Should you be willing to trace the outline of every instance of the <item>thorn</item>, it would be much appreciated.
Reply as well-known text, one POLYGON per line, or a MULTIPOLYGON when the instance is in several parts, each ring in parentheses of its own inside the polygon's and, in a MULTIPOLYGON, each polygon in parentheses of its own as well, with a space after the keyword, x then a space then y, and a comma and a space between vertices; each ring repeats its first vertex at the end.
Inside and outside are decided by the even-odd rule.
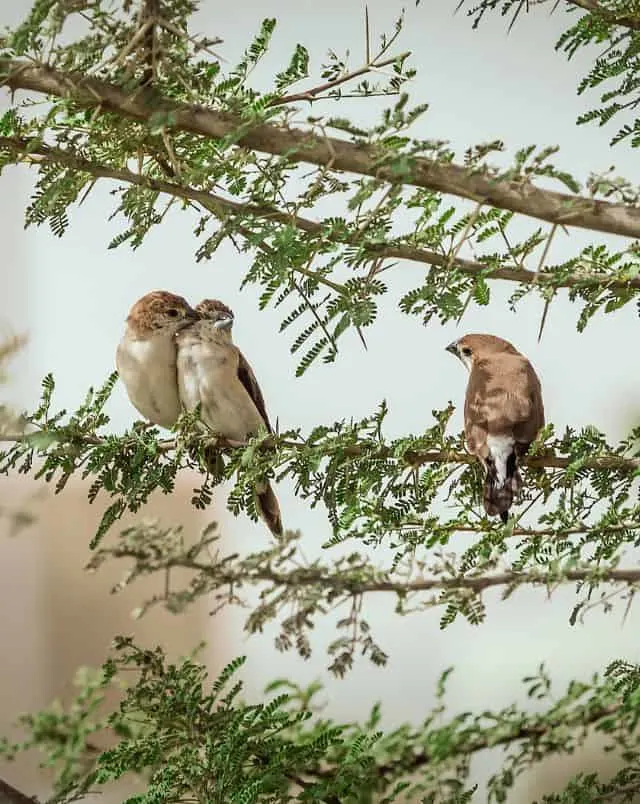
POLYGON ((540 343, 548 312, 551 300, 547 299, 545 302, 545 304, 540 324, 538 335, 537 342, 540 343))
POLYGON ((370 40, 369 17, 368 6, 365 6, 365 28, 366 50, 366 64, 369 65, 371 64, 370 46, 370 40))

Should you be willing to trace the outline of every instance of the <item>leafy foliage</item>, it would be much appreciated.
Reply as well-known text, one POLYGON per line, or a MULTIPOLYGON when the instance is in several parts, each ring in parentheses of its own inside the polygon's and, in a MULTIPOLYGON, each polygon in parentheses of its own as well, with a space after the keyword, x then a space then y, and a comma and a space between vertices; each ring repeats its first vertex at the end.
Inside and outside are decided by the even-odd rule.
POLYGON ((305 658, 311 654, 309 635, 315 617, 340 604, 347 612, 337 626, 341 634, 330 646, 331 670, 342 676, 351 666, 357 649, 379 665, 387 659, 361 610, 363 594, 379 591, 395 592, 399 614, 435 605, 444 607, 441 625, 446 628, 459 614, 478 626, 486 618, 481 596, 496 578, 505 598, 525 582, 551 587, 563 582, 577 583, 579 596, 570 617, 572 622, 600 604, 609 610, 614 600, 631 602, 640 581, 640 572, 616 569, 625 551, 640 539, 640 514, 634 482, 640 463, 637 456, 640 428, 615 447, 592 426, 577 432, 568 429, 561 439, 551 440, 553 429, 549 424, 532 447, 522 505, 506 525, 487 519, 480 503, 481 473, 463 448, 463 437, 445 433, 454 407, 432 412, 436 422, 421 434, 389 440, 384 435, 387 405, 363 420, 320 425, 304 436, 298 430, 259 436, 239 447, 202 431, 197 414, 185 414, 176 428, 176 438, 159 440, 157 430, 139 422, 121 436, 98 434, 109 423, 104 408, 116 378, 113 374, 99 391, 90 390, 78 411, 52 413, 53 377, 43 380, 43 399, 33 416, 24 416, 26 434, 0 455, 0 473, 33 471, 62 491, 74 471, 90 481, 87 498, 94 504, 106 492, 113 501, 108 504, 90 546, 96 550, 91 567, 113 557, 132 560, 123 584, 150 573, 166 574, 163 594, 140 607, 140 616, 151 605, 162 604, 177 614, 198 597, 214 594, 219 605, 238 604, 243 585, 262 584, 261 601, 246 621, 248 632, 260 631, 268 621, 287 611, 275 644, 282 650, 294 649, 305 658), (227 507, 256 517, 252 490, 258 478, 290 479, 299 497, 326 507, 333 532, 324 547, 338 548, 353 540, 364 546, 390 545, 395 553, 390 570, 376 570, 364 553, 353 552, 329 564, 306 561, 299 549, 297 532, 244 559, 220 556, 214 547, 219 535, 209 528, 194 542, 177 529, 147 522, 124 530, 114 544, 101 546, 105 536, 125 511, 137 512, 155 491, 172 492, 177 473, 185 468, 202 469, 201 485, 193 490, 192 504, 205 509, 217 484, 233 479, 227 507), (445 549, 457 534, 475 532, 478 538, 458 555, 445 549), (185 588, 173 589, 169 575, 177 566, 193 572, 185 588), (529 509, 541 497, 545 508, 534 521, 529 509), (614 580, 615 593, 605 587, 614 580))
MULTIPOLYGON (((548 250, 555 229, 534 228, 523 238, 510 232, 511 215, 484 202, 471 214, 445 203, 441 193, 401 185, 416 156, 447 165, 456 156, 445 142, 418 140, 411 136, 412 125, 427 111, 426 103, 411 107, 404 87, 416 72, 406 65, 408 54, 388 55, 403 29, 400 17, 393 33, 382 37, 376 54, 367 38, 367 63, 355 70, 333 52, 319 70, 324 82, 299 92, 286 92, 310 75, 312 59, 300 43, 273 79, 274 89, 262 94, 251 86, 251 74, 269 50, 277 21, 266 18, 239 63, 226 70, 208 41, 186 34, 195 3, 173 0, 164 4, 154 27, 156 62, 152 89, 173 104, 200 104, 238 119, 238 129, 214 141, 176 127, 173 111, 155 111, 144 121, 87 108, 87 98, 75 100, 72 93, 53 98, 46 114, 34 114, 30 99, 11 107, 0 120, 0 167, 20 161, 36 166, 39 178, 26 217, 27 225, 48 223, 57 236, 68 226, 68 209, 86 198, 100 177, 116 180, 114 216, 123 220, 123 229, 109 245, 139 247, 149 232, 179 205, 191 213, 198 240, 197 260, 210 259, 227 238, 252 259, 243 282, 261 285, 261 308, 271 304, 282 309, 282 329, 292 331, 292 352, 298 355, 300 375, 318 359, 335 361, 339 340, 354 329, 360 335, 375 322, 379 297, 388 289, 380 276, 398 257, 429 264, 428 274, 401 301, 400 310, 446 321, 460 318, 470 303, 486 305, 490 297, 489 278, 508 279, 520 283, 511 300, 515 306, 526 293, 539 293, 546 302, 558 288, 569 287, 571 298, 585 301, 578 325, 581 329, 597 311, 611 312, 635 298, 640 287, 637 249, 633 246, 614 253, 599 246, 583 250, 573 258, 555 265, 548 250), (366 127, 333 115, 308 117, 308 129, 324 138, 331 129, 350 134, 352 142, 373 149, 378 167, 389 168, 399 181, 391 184, 374 177, 353 178, 325 163, 303 174, 289 152, 265 154, 239 145, 237 141, 267 122, 286 129, 299 111, 298 103, 400 93, 396 104, 382 111, 379 123, 366 127), (391 70, 387 81, 352 83, 383 65, 391 70), (320 211, 330 202, 334 211, 328 219, 320 211)), ((54 1, 36 5, 25 23, 6 37, 1 55, 11 81, 11 61, 23 56, 38 64, 46 53, 49 67, 133 90, 149 71, 139 17, 133 3, 124 3, 122 15, 109 11, 101 1, 84 7, 54 1), (88 30, 71 44, 63 43, 65 27, 75 23, 88 30)), ((556 148, 528 146, 517 151, 511 168, 498 171, 487 159, 504 148, 501 141, 469 147, 464 158, 467 171, 523 186, 540 178, 551 179, 574 193, 580 191, 579 181, 553 164, 556 148)), ((594 175, 586 189, 602 196, 622 194, 628 203, 633 189, 622 180, 594 175)), ((480 17, 495 1, 481 4, 480 17)))
MULTIPOLYGON (((583 3, 567 0, 564 6, 574 20, 577 12, 586 9, 589 13, 581 13, 578 20, 562 34, 556 44, 556 49, 565 52, 569 60, 584 48, 598 47, 600 54, 577 88, 580 93, 603 87, 598 106, 580 116, 577 122, 581 124, 595 122, 602 126, 606 125, 614 118, 634 110, 638 104, 638 86, 637 77, 640 66, 640 15, 636 4, 627 0, 595 0, 583 3)), ((483 0, 467 9, 467 14, 473 18, 473 26, 477 27, 486 13, 498 9, 503 16, 510 16, 509 28, 513 26, 523 10, 530 11, 535 6, 548 6, 554 11, 559 4, 552 0, 538 0, 534 3, 527 0, 483 0)), ((612 138, 612 145, 628 139, 633 147, 640 145, 640 118, 624 124, 612 138)), ((462 0, 457 7, 467 5, 466 0, 462 0)))
POLYGON ((639 755, 633 704, 619 701, 610 684, 595 677, 588 683, 572 682, 563 694, 555 693, 543 667, 524 681, 526 692, 540 704, 537 715, 511 708, 474 715, 468 712, 443 720, 450 669, 444 672, 437 686, 436 706, 416 728, 406 724, 386 733, 380 730, 381 708, 377 703, 363 725, 335 723, 319 715, 316 699, 321 687, 316 683, 305 689, 282 679, 269 684, 264 702, 249 705, 242 698, 242 682, 236 679, 245 659, 233 660, 212 684, 207 679, 206 669, 192 657, 171 663, 160 649, 139 649, 130 638, 117 637, 112 655, 99 673, 83 672, 78 678, 79 694, 67 709, 60 704, 21 720, 27 735, 22 743, 0 745, 0 753, 9 759, 18 751, 38 747, 45 752, 44 762, 56 770, 56 800, 60 802, 98 790, 111 781, 132 773, 144 777, 146 792, 132 797, 126 802, 198 800, 212 802, 292 802, 296 801, 349 802, 418 800, 454 804, 475 791, 468 783, 471 756, 491 746, 506 746, 503 769, 488 782, 486 801, 502 802, 522 771, 552 754, 570 754, 583 744, 590 726, 603 735, 610 750, 625 750, 630 757, 639 755), (96 713, 107 689, 115 684, 123 689, 117 710, 105 718, 96 713), (100 749, 99 745, 116 740, 115 747, 100 749))
MULTIPOLYGON (((0 41, 0 84, 29 90, 0 117, 0 168, 26 162, 38 172, 25 224, 48 225, 57 237, 67 232, 73 208, 83 202, 98 180, 113 181, 114 215, 123 227, 107 246, 136 248, 177 209, 191 216, 198 260, 209 260, 227 239, 250 258, 243 283, 260 286, 260 308, 277 307, 301 373, 338 357, 342 337, 355 334, 362 340, 392 282, 397 261, 411 261, 427 267, 399 300, 399 313, 419 316, 424 324, 460 320, 471 305, 488 306, 497 280, 515 284, 510 307, 535 292, 548 307, 563 288, 579 304, 578 331, 598 313, 611 314, 637 299, 640 284, 638 238, 613 250, 596 241, 561 263, 552 254, 558 227, 586 225, 580 214, 612 212, 633 223, 640 201, 638 187, 611 172, 581 182, 558 164, 557 148, 524 144, 501 169, 490 160, 507 149, 500 140, 470 145, 459 161, 447 142, 417 139, 414 125, 429 109, 409 97, 410 53, 397 53, 405 16, 374 46, 365 15, 365 62, 355 67, 332 49, 320 65, 303 43, 279 58, 268 91, 258 91, 252 77, 272 47, 277 20, 263 19, 237 64, 228 65, 215 48, 223 41, 188 33, 196 0, 93 1, 36 0, 25 21, 0 41), (376 123, 322 110, 354 97, 381 100, 376 123), (219 128, 205 135, 192 121, 197 114, 214 114, 219 128), (353 170, 339 161, 335 146, 364 162, 353 170)), ((569 622, 583 621, 594 607, 628 610, 640 585, 640 570, 627 559, 640 540, 639 427, 617 445, 592 426, 557 434, 548 424, 524 459, 525 492, 504 526, 481 513, 479 468, 464 448, 463 436, 447 432, 454 406, 434 411, 423 432, 389 438, 385 401, 368 417, 317 424, 310 432, 261 433, 244 444, 230 443, 204 428, 197 412, 183 415, 168 439, 141 421, 122 434, 112 432, 105 406, 117 377, 113 374, 72 413, 54 409, 54 379, 49 374, 37 410, 19 416, 1 407, 0 473, 34 474, 62 493, 73 474, 88 481, 88 501, 106 506, 91 542, 91 570, 118 559, 127 565, 115 592, 149 574, 162 578, 162 591, 139 605, 137 617, 160 604, 176 615, 206 595, 215 607, 246 604, 254 586, 260 593, 244 624, 251 635, 277 622, 276 649, 312 656, 311 632, 317 620, 337 610, 336 635, 328 650, 330 672, 343 677, 360 654, 382 667, 389 659, 366 607, 371 594, 391 594, 398 617, 440 606, 442 629, 461 617, 478 628, 486 622, 485 596, 493 588, 506 600, 523 586, 575 585, 576 595, 569 622), (326 509, 330 528, 322 557, 308 560, 300 549, 301 533, 289 532, 250 555, 222 555, 214 522, 194 537, 178 526, 143 520, 117 533, 116 524, 125 512, 140 512, 156 491, 170 494, 184 468, 201 471, 191 504, 204 510, 223 481, 232 481, 228 509, 256 518, 253 490, 258 479, 290 482, 299 498, 326 509), (388 567, 372 562, 371 550, 392 548, 388 567)), ((444 703, 449 670, 438 683, 436 707, 419 724, 382 732, 379 704, 363 724, 335 723, 320 716, 315 702, 320 685, 304 689, 283 678, 273 682, 258 705, 243 701, 238 658, 212 684, 194 656, 172 663, 160 648, 143 649, 121 636, 100 672, 81 672, 77 698, 22 718, 23 741, 0 743, 4 757, 37 747, 55 773, 55 801, 72 801, 133 773, 142 778, 145 790, 128 801, 145 802, 427 802, 505 801, 517 778, 547 757, 574 753, 595 730, 624 765, 611 780, 583 771, 545 802, 629 801, 640 788, 637 726, 640 671, 623 657, 608 665, 603 680, 573 681, 558 695, 544 666, 524 682, 533 706, 450 716, 444 703), (505 749, 500 768, 481 791, 469 782, 473 755, 497 745, 505 749)), ((640 19, 629 0, 565 2, 567 9, 582 14, 557 44, 570 56, 593 43, 606 47, 579 90, 608 85, 599 107, 579 121, 605 123, 636 105, 640 19)), ((468 9, 476 27, 486 13, 499 9, 513 24, 529 5, 525 0, 481 0, 468 9)), ((613 141, 639 142, 637 120, 623 127, 613 141)))

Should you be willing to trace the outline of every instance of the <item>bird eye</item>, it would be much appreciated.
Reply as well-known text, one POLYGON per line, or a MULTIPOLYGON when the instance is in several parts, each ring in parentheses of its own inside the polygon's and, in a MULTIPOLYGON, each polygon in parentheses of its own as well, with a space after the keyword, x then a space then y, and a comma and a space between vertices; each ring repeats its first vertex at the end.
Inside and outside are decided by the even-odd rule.
POLYGON ((172 308, 167 311, 167 313, 168 315, 173 318, 177 317, 179 314, 177 309, 173 308, 172 308))
POLYGON ((471 350, 469 347, 465 347, 461 350, 463 355, 467 356, 471 356, 472 351, 471 350))

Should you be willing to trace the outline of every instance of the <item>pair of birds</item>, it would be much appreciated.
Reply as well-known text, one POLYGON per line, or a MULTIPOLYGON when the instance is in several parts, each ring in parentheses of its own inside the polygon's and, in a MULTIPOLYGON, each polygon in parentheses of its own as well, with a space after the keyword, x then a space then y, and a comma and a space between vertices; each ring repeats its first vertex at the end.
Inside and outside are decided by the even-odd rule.
MULTIPOLYGON (((200 416, 204 423, 218 434, 229 440, 243 442, 258 431, 261 425, 273 433, 259 385, 249 364, 232 340, 233 311, 219 300, 203 300, 193 309, 183 297, 164 291, 153 291, 140 298, 132 307, 127 318, 125 333, 116 351, 116 366, 132 405, 150 422, 170 429, 174 425, 184 409, 190 411, 201 405, 200 416)), ((256 509, 273 534, 279 538, 283 531, 279 503, 267 480, 256 483, 254 490, 256 509)))
MULTIPOLYGON (((241 442, 256 434, 261 425, 272 431, 261 390, 249 363, 232 341, 233 312, 220 300, 204 300, 193 309, 183 297, 164 291, 153 291, 140 298, 129 311, 124 335, 117 349, 116 364, 130 400, 139 412, 152 423, 169 428, 175 424, 183 409, 194 410, 199 404, 201 418, 213 431, 230 440, 241 442)), ((484 506, 488 516, 498 515, 506 523, 513 498, 523 485, 517 464, 544 425, 544 410, 540 382, 530 362, 509 341, 487 334, 473 334, 462 337, 445 348, 457 356, 469 371, 464 410, 465 436, 469 451, 479 459, 485 469, 484 506)), ((255 488, 256 509, 275 536, 282 535, 282 521, 278 501, 268 481, 261 481, 255 488)))

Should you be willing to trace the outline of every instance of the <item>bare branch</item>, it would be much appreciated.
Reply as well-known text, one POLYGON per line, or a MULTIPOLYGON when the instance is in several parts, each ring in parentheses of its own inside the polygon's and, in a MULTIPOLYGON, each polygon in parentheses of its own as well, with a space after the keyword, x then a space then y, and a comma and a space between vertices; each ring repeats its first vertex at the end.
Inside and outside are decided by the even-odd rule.
MULTIPOLYGON (((406 581, 395 581, 384 578, 363 579, 350 576, 345 569, 336 574, 329 574, 325 570, 312 567, 297 569, 287 573, 277 572, 269 568, 260 567, 254 570, 244 568, 236 572, 226 570, 180 556, 171 566, 197 571, 213 578, 221 585, 238 585, 264 581, 272 583, 279 587, 292 587, 317 586, 336 593, 345 592, 351 595, 358 595, 375 592, 395 593, 403 595, 436 590, 466 589, 477 595, 492 587, 516 587, 524 585, 553 587, 560 584, 597 582, 602 583, 631 585, 640 583, 640 569, 611 569, 599 570, 595 568, 559 571, 555 573, 546 570, 521 572, 511 571, 489 575, 472 575, 449 577, 424 577, 406 581)), ((135 557, 135 553, 125 547, 120 550, 116 548, 108 551, 115 557, 135 557)))
MULTIPOLYGON (((91 161, 70 151, 47 146, 37 141, 10 137, 0 137, 0 149, 5 148, 26 156, 22 161, 36 165, 43 160, 67 166, 98 178, 106 178, 124 182, 198 203, 218 217, 223 219, 229 215, 247 215, 288 225, 337 243, 353 244, 359 242, 358 236, 340 237, 333 235, 322 223, 288 213, 273 207, 237 202, 212 193, 134 172, 124 168, 116 168, 91 161)), ((558 288, 600 286, 618 290, 635 289, 640 290, 640 276, 627 280, 613 280, 601 274, 568 275, 558 282, 551 272, 540 272, 541 266, 535 271, 519 268, 495 268, 488 273, 488 266, 482 262, 456 257, 407 245, 376 245, 370 250, 377 258, 400 259, 435 266, 446 270, 453 269, 470 276, 483 275, 487 278, 532 285, 550 284, 558 288)), ((318 275, 317 280, 338 292, 342 292, 342 286, 318 275)), ((292 266, 292 270, 314 277, 315 273, 292 266)), ((167 163, 163 168, 168 175, 175 175, 167 163)))
MULTIPOLYGON (((237 144, 250 149, 276 155, 286 155, 289 160, 320 165, 330 164, 337 170, 375 177, 388 182, 412 185, 469 199, 553 223, 636 238, 640 238, 640 208, 586 197, 540 189, 529 183, 504 180, 451 163, 441 163, 420 157, 413 158, 406 174, 401 176, 390 166, 381 164, 379 153, 374 147, 317 135, 297 128, 285 128, 270 124, 260 124, 243 133, 237 140, 237 144)), ((152 114, 165 113, 173 128, 220 140, 247 125, 231 114, 194 105, 172 102, 148 88, 129 94, 124 89, 89 76, 67 73, 20 60, 0 59, 0 83, 14 90, 23 89, 60 97, 69 97, 81 106, 119 114, 141 122, 148 121, 152 114)))
POLYGON ((331 81, 326 82, 310 89, 273 99, 268 105, 272 107, 284 105, 300 101, 307 101, 311 102, 323 99, 322 93, 329 91, 360 76, 367 74, 373 70, 380 69, 407 58, 410 54, 406 52, 398 56, 389 58, 378 62, 374 61, 370 62, 331 81))

